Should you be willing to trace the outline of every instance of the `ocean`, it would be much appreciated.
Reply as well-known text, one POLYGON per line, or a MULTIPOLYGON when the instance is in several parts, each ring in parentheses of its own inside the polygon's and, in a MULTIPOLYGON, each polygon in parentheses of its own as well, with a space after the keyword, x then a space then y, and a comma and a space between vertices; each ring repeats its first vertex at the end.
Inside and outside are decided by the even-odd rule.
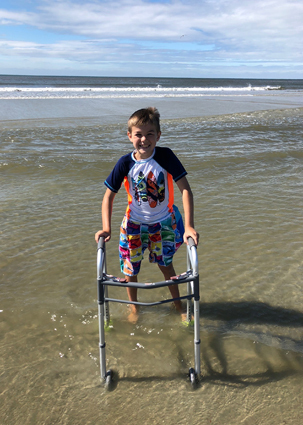
POLYGON ((52 98, 101 98, 124 97, 141 97, 146 95, 159 97, 166 96, 174 97, 197 96, 201 96, 209 94, 221 95, 233 93, 241 95, 256 92, 263 92, 280 90, 297 91, 302 94, 303 80, 272 80, 250 79, 235 79, 161 78, 148 78, 144 77, 140 78, 100 77, 80 77, 22 76, 0 75, 0 99, 41 98, 39 99, 52 98))
MULTIPOLYGON (((91 424, 152 423, 193 424, 298 425, 302 420, 301 380, 303 371, 303 297, 302 293, 303 241, 303 80, 192 79, 0 76, 0 170, 1 176, 0 339, 1 361, 0 415, 2 424, 91 424), (135 326, 127 322, 127 305, 110 304, 113 327, 106 334, 107 363, 116 376, 114 390, 107 393, 100 380, 98 336, 95 232, 101 228, 100 208, 105 188, 103 182, 121 155, 132 150, 126 134, 127 119, 135 109, 149 105, 158 106, 161 115, 162 133, 159 145, 171 147, 185 166, 195 199, 195 226, 201 236, 198 251, 200 277, 201 379, 199 387, 193 392, 187 379, 188 368, 194 363, 193 329, 184 327, 169 304, 141 309, 139 321, 135 326)), ((114 203, 112 240, 107 244, 107 264, 109 273, 119 275, 118 247, 119 227, 126 205, 126 192, 122 187, 114 203)), ((163 280, 156 267, 144 259, 139 281, 163 280)), ((168 294, 167 288, 138 293, 141 300, 164 299, 168 294)), ((177 253, 174 263, 178 273, 186 270, 186 251, 184 246, 177 253)), ((110 289, 111 295, 126 299, 125 288, 110 289)), ((176 187, 176 203, 182 212, 182 203, 176 187)))

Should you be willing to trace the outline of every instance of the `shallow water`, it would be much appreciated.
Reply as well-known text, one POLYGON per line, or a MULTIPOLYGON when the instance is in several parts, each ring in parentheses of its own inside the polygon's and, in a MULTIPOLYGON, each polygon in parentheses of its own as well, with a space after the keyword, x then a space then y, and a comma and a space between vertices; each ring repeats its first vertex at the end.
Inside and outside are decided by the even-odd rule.
MULTIPOLYGON (((26 121, 1 130, 1 281, 0 285, 1 415, 5 424, 90 424, 103 423, 118 424, 126 422, 217 424, 235 423, 254 424, 298 424, 302 418, 301 382, 303 368, 302 309, 303 167, 302 108, 163 121, 161 143, 174 149, 186 167, 195 197, 195 221, 201 240, 198 251, 200 269, 201 309, 201 359, 203 379, 195 392, 191 391, 186 375, 194 360, 193 329, 184 328, 169 305, 143 309, 137 326, 127 323, 127 306, 118 304, 110 305, 114 328, 106 334, 108 366, 116 372, 115 389, 107 394, 100 383, 96 291, 96 249, 93 233, 100 228, 100 206, 104 191, 103 182, 119 157, 130 149, 124 124, 101 124, 92 126, 85 119, 74 121, 71 127, 29 126, 26 121)), ((126 195, 123 188, 116 198, 113 220, 114 235, 107 248, 109 273, 119 274, 117 252, 119 224, 125 209, 126 195)), ((145 260, 140 281, 161 280, 160 274, 145 260)), ((175 264, 178 273, 186 269, 185 248, 176 255, 175 264)), ((165 298, 166 288, 141 295, 141 299, 165 298)), ((116 289, 115 294, 125 297, 124 289, 116 289)))

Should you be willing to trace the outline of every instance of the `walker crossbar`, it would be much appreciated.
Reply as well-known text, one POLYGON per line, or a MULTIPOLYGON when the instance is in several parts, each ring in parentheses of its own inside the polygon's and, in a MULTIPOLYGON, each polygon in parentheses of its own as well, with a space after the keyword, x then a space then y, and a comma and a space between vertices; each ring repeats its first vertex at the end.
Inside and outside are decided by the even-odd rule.
POLYGON ((109 279, 104 278, 103 280, 102 278, 102 285, 116 286, 123 287, 134 287, 144 289, 152 289, 166 286, 190 282, 195 278, 191 273, 189 276, 181 280, 169 280, 151 283, 129 282, 120 282, 109 279))
POLYGON ((105 301, 116 302, 128 304, 132 304, 142 306, 153 306, 167 303, 172 302, 177 300, 181 300, 185 299, 187 300, 193 298, 193 295, 189 295, 191 296, 184 296, 176 298, 161 300, 161 301, 145 303, 146 302, 137 302, 133 301, 116 299, 112 298, 105 298, 105 301))
POLYGON ((192 316, 192 298, 194 301, 194 340, 195 364, 195 368, 190 368, 189 372, 189 376, 192 386, 195 387, 200 377, 200 351, 199 302, 200 298, 199 291, 198 259, 196 247, 192 238, 188 238, 187 251, 187 261, 188 271, 178 276, 173 277, 169 280, 158 282, 149 283, 131 282, 106 274, 106 258, 104 237, 99 238, 97 254, 97 279, 98 301, 99 335, 100 361, 100 374, 106 385, 109 386, 112 379, 112 370, 106 371, 105 340, 105 326, 108 326, 110 320, 109 307, 109 302, 115 302, 139 305, 142 306, 153 306, 179 300, 187 299, 187 320, 190 324, 192 316), (187 283, 187 295, 176 298, 172 298, 154 302, 134 302, 108 297, 108 286, 129 287, 133 287, 143 289, 153 289, 173 285, 177 285, 187 283))

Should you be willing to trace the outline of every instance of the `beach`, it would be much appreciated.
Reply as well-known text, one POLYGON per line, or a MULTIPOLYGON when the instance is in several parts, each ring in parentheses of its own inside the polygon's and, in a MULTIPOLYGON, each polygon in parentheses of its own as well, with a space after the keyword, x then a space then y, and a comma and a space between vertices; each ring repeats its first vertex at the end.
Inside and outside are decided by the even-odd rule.
MULTIPOLYGON (((303 369, 303 298, 302 294, 303 186, 303 88, 274 89, 278 84, 264 81, 265 90, 240 90, 232 93, 231 88, 219 90, 210 82, 211 91, 187 90, 188 81, 161 93, 164 82, 160 82, 158 91, 97 92, 74 94, 67 89, 62 95, 54 85, 52 93, 40 85, 36 93, 22 95, 22 89, 0 93, 1 181, 1 278, 0 327, 1 373, 0 410, 3 424, 91 424, 152 423, 193 424, 296 425, 302 422, 301 380, 303 369), (200 234, 198 253, 200 277, 201 380, 197 389, 192 391, 186 375, 194 360, 193 328, 182 326, 180 319, 169 304, 142 309, 137 325, 128 324, 126 304, 110 304, 113 326, 106 334, 107 365, 116 373, 113 391, 106 391, 100 379, 98 335, 95 232, 101 227, 100 209, 105 187, 103 183, 120 156, 132 150, 126 135, 126 122, 133 110, 149 105, 157 106, 161 114, 162 134, 159 144, 172 148, 185 166, 195 199, 195 225, 200 234)), ((120 223, 126 207, 126 193, 123 187, 115 199, 112 240, 107 244, 108 271, 114 275, 120 275, 117 249, 120 223)), ((161 280, 161 274, 145 258, 139 280, 146 282, 161 280)), ((186 252, 183 246, 175 257, 176 273, 186 271, 186 252)), ((165 299, 168 293, 166 288, 139 295, 144 300, 165 299)), ((126 298, 125 288, 113 289, 118 298, 126 298)), ((176 187, 175 201, 182 211, 182 203, 176 187)))

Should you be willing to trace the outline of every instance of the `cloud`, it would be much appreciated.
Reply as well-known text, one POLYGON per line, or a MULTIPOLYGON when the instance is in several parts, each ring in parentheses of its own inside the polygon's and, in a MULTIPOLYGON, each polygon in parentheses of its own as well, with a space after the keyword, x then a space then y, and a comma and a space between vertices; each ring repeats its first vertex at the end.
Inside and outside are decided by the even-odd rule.
POLYGON ((261 62, 267 66, 271 63, 278 67, 284 63, 302 64, 303 16, 303 3, 299 0, 255 0, 247 3, 242 0, 227 0, 186 1, 176 0, 160 2, 137 0, 94 1, 82 2, 61 0, 37 2, 35 9, 29 11, 0 9, 0 21, 4 35, 6 27, 17 26, 23 28, 26 37, 26 27, 56 35, 56 41, 41 44, 37 41, 31 40, 32 44, 25 40, 13 41, 3 35, 0 41, 0 55, 34 55, 38 54, 54 58, 64 58, 69 61, 97 63, 104 61, 138 63, 143 60, 153 63, 179 63, 188 65, 199 64, 221 63, 228 67, 232 61, 235 66, 254 65, 261 62), (78 37, 75 41, 65 40, 69 37, 78 37))

